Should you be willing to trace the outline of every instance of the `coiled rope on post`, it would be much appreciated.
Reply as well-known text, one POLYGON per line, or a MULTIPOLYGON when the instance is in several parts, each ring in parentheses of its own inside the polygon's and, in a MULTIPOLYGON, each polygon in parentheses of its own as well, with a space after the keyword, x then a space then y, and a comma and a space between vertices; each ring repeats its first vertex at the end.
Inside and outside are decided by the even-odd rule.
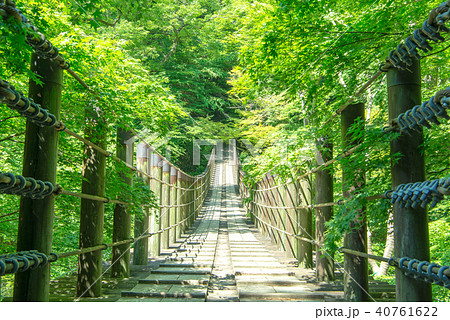
POLYGON ((418 105, 399 115, 396 119, 392 120, 391 126, 385 128, 384 131, 387 132, 397 129, 397 128, 402 132, 410 130, 418 130, 422 125, 428 128, 432 128, 429 122, 440 125, 438 118, 440 117, 449 120, 450 118, 448 115, 446 110, 450 108, 450 87, 439 91, 427 101, 423 102, 422 105, 418 105))
POLYGON ((430 45, 431 40, 432 41, 437 43, 446 41, 441 34, 443 32, 448 33, 450 30, 444 25, 450 18, 450 0, 447 0, 431 11, 429 17, 423 24, 421 28, 416 29, 412 35, 406 38, 404 42, 400 43, 397 48, 391 51, 386 59, 387 62, 397 69, 406 70, 412 63, 412 59, 421 59, 421 56, 418 51, 419 49, 426 53, 434 49, 430 45))
POLYGON ((17 195, 27 197, 34 199, 43 199, 48 196, 54 192, 56 188, 51 182, 38 180, 28 177, 24 177, 20 175, 15 175, 11 173, 6 173, 0 172, 0 193, 6 194, 17 195))
POLYGON ((431 181, 427 181, 404 184, 399 185, 395 190, 386 192, 386 196, 391 198, 391 204, 400 203, 400 207, 410 207, 414 208, 419 205, 424 209, 429 203, 431 208, 435 207, 443 198, 444 195, 450 195, 450 178, 445 178, 443 179, 436 179, 431 181))
POLYGON ((62 69, 69 69, 70 65, 59 52, 58 48, 54 47, 50 41, 33 25, 29 19, 25 17, 21 11, 16 8, 14 1, 0 1, 0 10, 1 15, 5 18, 12 17, 19 23, 23 24, 23 25, 27 31, 26 37, 26 41, 36 52, 40 56, 52 60, 57 61, 62 69))
POLYGON ((57 260, 58 256, 54 254, 47 255, 36 250, 31 250, 29 251, 24 251, 12 254, 0 255, 0 276, 7 274, 14 274, 18 272, 22 272, 26 271, 30 269, 32 270, 41 267, 45 266, 49 262, 53 262, 57 260))
POLYGON ((18 111, 20 114, 39 126, 43 126, 54 127, 58 130, 62 129, 64 125, 56 119, 56 116, 51 113, 46 109, 42 108, 39 104, 36 103, 30 98, 25 97, 22 92, 16 90, 14 86, 5 81, 0 78, 0 103, 3 103, 13 110, 18 111))

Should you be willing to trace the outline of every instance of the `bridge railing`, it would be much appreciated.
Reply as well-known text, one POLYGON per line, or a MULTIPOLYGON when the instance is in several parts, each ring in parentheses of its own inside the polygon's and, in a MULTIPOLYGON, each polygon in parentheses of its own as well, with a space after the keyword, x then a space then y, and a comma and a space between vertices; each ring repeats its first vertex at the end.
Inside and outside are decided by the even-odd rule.
POLYGON ((42 86, 30 81, 30 98, 24 95, 5 80, 0 79, 0 103, 6 105, 27 119, 27 131, 25 140, 24 165, 22 174, 0 171, 0 193, 21 196, 17 252, 0 256, 0 277, 6 274, 15 274, 14 301, 49 301, 50 263, 69 256, 79 256, 77 292, 79 297, 100 296, 103 272, 102 265, 102 251, 112 247, 111 272, 113 277, 128 277, 130 273, 130 249, 134 244, 133 265, 147 265, 149 257, 158 256, 160 252, 181 239, 181 234, 192 226, 200 211, 209 189, 215 162, 215 149, 211 154, 207 167, 202 174, 195 176, 187 174, 164 157, 127 124, 122 125, 117 131, 116 155, 106 149, 106 132, 98 133, 105 128, 101 117, 91 106, 86 114, 87 121, 84 137, 69 129, 60 118, 63 70, 73 77, 101 104, 103 100, 71 68, 68 62, 51 43, 15 6, 14 1, 0 1, 0 16, 8 20, 11 16, 29 32, 26 41, 37 51, 32 58, 33 71, 41 78, 42 86), (81 197, 80 246, 72 252, 52 252, 54 208, 55 199, 61 196, 81 197), (56 182, 58 137, 63 132, 84 144, 83 179, 81 192, 70 191, 56 182), (143 180, 148 194, 153 194, 155 199, 146 203, 135 203, 125 191, 115 198, 110 198, 105 194, 106 158, 113 159, 117 164, 117 176, 122 184, 132 186, 133 174, 143 180), (114 203, 113 243, 103 243, 104 203, 114 203), (131 225, 132 206, 141 206, 142 216, 135 216, 135 226, 131 225), (141 141, 135 150, 134 143, 137 138, 141 141))
POLYGON ((344 254, 344 294, 347 301, 366 301, 371 299, 368 286, 368 258, 397 268, 401 272, 396 272, 396 295, 398 301, 432 301, 431 283, 450 288, 450 267, 428 262, 430 258, 428 222, 426 206, 435 207, 450 191, 450 180, 444 178, 427 181, 425 176, 424 157, 422 150, 423 138, 423 127, 432 128, 431 123, 439 125, 438 118, 449 118, 446 111, 450 105, 450 88, 443 89, 426 102, 421 103, 419 51, 431 51, 430 42, 444 42, 441 34, 449 31, 445 25, 450 16, 450 0, 432 11, 422 26, 390 53, 385 62, 381 64, 379 69, 357 92, 320 127, 333 129, 333 121, 340 115, 343 153, 333 157, 333 142, 328 135, 314 137, 316 142, 316 166, 305 172, 297 168, 292 168, 292 178, 287 180, 278 178, 275 170, 268 172, 258 181, 247 180, 245 172, 240 171, 240 190, 247 209, 257 227, 282 249, 298 259, 299 266, 310 268, 315 267, 317 279, 321 281, 334 280, 334 252, 323 251, 327 223, 333 219, 333 206, 344 205, 344 211, 352 217, 343 238, 343 247, 338 251, 344 254), (387 73, 387 87, 390 123, 380 132, 380 138, 391 132, 397 132, 397 136, 392 138, 390 148, 392 155, 399 154, 403 156, 396 162, 392 160, 391 171, 392 189, 382 194, 365 197, 358 209, 345 207, 346 203, 357 198, 365 184, 365 167, 353 168, 349 163, 353 156, 367 151, 363 138, 356 136, 350 128, 365 122, 365 108, 363 103, 354 103, 383 73, 387 73), (394 225, 394 256, 390 253, 383 257, 368 253, 367 238, 367 213, 364 203, 378 199, 391 200, 394 225), (333 167, 338 161, 342 170, 342 200, 335 201, 333 167), (314 262, 313 257, 314 248, 316 253, 314 262))

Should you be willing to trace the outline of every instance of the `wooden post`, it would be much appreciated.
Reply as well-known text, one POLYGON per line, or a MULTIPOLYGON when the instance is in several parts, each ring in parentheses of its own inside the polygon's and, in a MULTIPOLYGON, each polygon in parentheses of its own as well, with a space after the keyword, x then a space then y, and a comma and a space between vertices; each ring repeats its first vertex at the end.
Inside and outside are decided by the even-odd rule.
MULTIPOLYGON (((54 196, 50 195, 41 200, 33 200, 29 198, 22 197, 20 204, 20 210, 17 246, 18 251, 37 250, 46 254, 51 253, 52 247, 54 211, 54 196)), ((56 182, 57 155, 58 145, 58 133, 54 128, 40 127, 27 120, 22 175, 54 183, 56 182)), ((63 81, 63 72, 57 63, 33 54, 31 61, 31 71, 37 75, 43 82, 41 86, 30 79, 29 86, 29 96, 59 119, 61 103, 61 93, 63 81)), ((48 301, 49 295, 50 266, 46 265, 37 269, 15 274, 14 301, 48 301)))
MULTIPOLYGON (((398 203, 393 206, 394 218, 394 231, 395 239, 394 252, 396 257, 408 257, 416 259, 430 261, 429 247, 428 224, 427 211, 419 206, 415 208, 402 208, 398 203)), ((408 134, 402 134, 398 139, 391 141, 391 159, 396 154, 401 154, 401 158, 396 163, 391 163, 392 188, 395 189, 398 185, 425 180, 424 157, 422 146, 423 142, 422 128, 418 131, 409 130, 408 134)), ((411 71, 402 71, 392 68, 388 70, 387 78, 389 113, 389 120, 395 119, 400 114, 416 105, 421 105, 421 76, 419 61, 415 60, 413 64, 407 68, 411 71)), ((398 301, 432 301, 431 284, 405 276, 401 271, 396 269, 396 292, 398 301)))
MULTIPOLYGON (((305 208, 298 210, 298 221, 299 225, 299 236, 304 238, 311 239, 313 232, 312 228, 313 226, 312 221, 313 217, 311 208, 305 208)), ((298 246, 298 257, 299 267, 306 268, 313 268, 313 246, 311 243, 303 241, 299 241, 298 246)), ((298 195, 300 202, 300 206, 312 205, 311 178, 312 177, 308 177, 298 182, 299 190, 298 189, 299 194, 298 195)))
MULTIPOLYGON (((116 204, 114 209, 113 242, 115 242, 130 239, 131 235, 131 215, 127 206, 120 204, 116 204)), ((111 273, 112 277, 123 277, 128 278, 130 275, 130 245, 128 244, 112 247, 112 259, 111 273)), ((133 140, 134 136, 131 131, 119 128, 117 130, 117 144, 116 151, 117 157, 123 160, 128 164, 133 165, 133 157, 134 149, 133 140)), ((118 170, 122 170, 118 174, 120 180, 127 185, 132 186, 133 174, 130 169, 119 163, 117 163, 118 170)), ((132 200, 123 193, 118 198, 122 201, 128 202, 132 200)))
POLYGON ((189 198, 188 202, 189 201, 191 203, 189 206, 188 216, 190 216, 189 220, 188 218, 189 223, 188 225, 189 229, 193 224, 195 220, 195 214, 193 214, 195 211, 195 179, 194 181, 195 178, 188 177, 189 198))
MULTIPOLYGON (((162 200, 161 193, 162 188, 161 184, 158 180, 162 181, 162 160, 160 156, 155 152, 154 152, 152 156, 152 177, 157 178, 152 180, 151 185, 151 189, 154 193, 157 199, 157 203, 162 204, 162 200)), ((154 257, 159 256, 161 251, 161 238, 160 234, 156 234, 148 239, 149 245, 149 256, 154 257)), ((151 214, 150 223, 150 232, 156 232, 161 230, 161 216, 164 208, 160 208, 158 209, 153 209, 151 214)))
MULTIPOLYGON (((175 207, 170 208, 170 224, 171 226, 176 224, 179 222, 179 218, 178 214, 179 210, 179 207, 177 207, 178 203, 178 193, 179 189, 175 187, 171 187, 170 190, 170 204, 174 206, 175 207)), ((170 184, 171 184, 178 187, 177 176, 178 178, 178 172, 176 168, 175 167, 171 167, 170 176, 170 184)), ((172 243, 176 243, 178 227, 173 227, 175 228, 170 229, 170 242, 172 243)))
MULTIPOLYGON (((161 210, 161 228, 164 229, 170 226, 170 208, 166 207, 170 205, 170 188, 168 185, 170 182, 170 166, 167 161, 163 160, 162 175, 162 179, 164 182, 161 187, 161 203, 163 206, 161 210)), ((161 249, 169 249, 169 229, 161 234, 161 249)))
MULTIPOLYGON (((103 244, 104 202, 82 199, 81 202, 79 245, 80 249, 99 245, 103 244)), ((84 297, 99 297, 101 293, 102 257, 102 249, 94 252, 83 254, 79 256, 77 295, 84 297)), ((103 197, 105 197, 106 156, 98 151, 89 146, 85 146, 83 162, 83 170, 82 193, 103 197)), ((86 139, 92 142, 105 150, 106 148, 107 125, 102 118, 102 111, 99 106, 93 102, 86 110, 85 115, 86 119, 85 134, 86 139)))
MULTIPOLYGON (((315 195, 315 200, 316 204, 333 202, 333 177, 332 168, 329 167, 316 172, 315 185, 316 192, 315 195)), ((319 246, 316 247, 316 277, 318 281, 332 281, 335 279, 334 270, 333 254, 322 252, 319 246)), ((333 207, 323 207, 319 208, 316 208, 316 241, 323 244, 326 230, 325 223, 333 218, 333 207)), ((327 137, 318 139, 317 144, 317 148, 315 157, 318 165, 320 165, 332 159, 333 150, 333 146, 327 137)))
POLYGON ((193 190, 194 208, 195 209, 193 209, 195 213, 193 219, 193 223, 197 217, 197 213, 198 201, 199 201, 198 196, 199 192, 198 191, 199 181, 197 176, 194 177, 193 190))
MULTIPOLYGON (((151 174, 151 161, 153 153, 153 150, 144 143, 139 143, 137 146, 137 168, 142 171, 148 174, 151 174)), ((134 245, 133 258, 133 265, 148 265, 149 246, 149 240, 145 238, 136 241, 134 245)), ((149 232, 150 221, 151 211, 149 208, 143 208, 143 211, 141 215, 135 216, 135 222, 134 237, 137 238, 149 232)), ((149 187, 152 182, 147 176, 141 176, 149 187)))
MULTIPOLYGON (((368 289, 368 259, 357 256, 344 253, 344 296, 346 300, 352 302, 369 300, 368 289)), ((345 151, 356 145, 362 143, 363 138, 355 139, 355 131, 350 131, 351 127, 361 120, 364 127, 365 111, 363 103, 349 105, 341 114, 341 136, 343 144, 343 148, 345 151)), ((353 250, 367 253, 367 225, 365 207, 359 212, 354 212, 355 218, 350 224, 350 230, 345 233, 344 238, 344 247, 353 250)), ((342 167, 342 181, 344 198, 352 198, 354 194, 363 188, 365 183, 365 170, 361 167, 355 168, 350 164, 344 163, 342 167)))
MULTIPOLYGON (((190 206, 188 204, 190 200, 190 190, 184 190, 183 193, 183 202, 186 206, 183 206, 183 219, 187 219, 184 223, 183 224, 183 232, 187 231, 189 227, 189 218, 188 220, 187 218, 189 214, 190 206)), ((188 178, 184 173, 182 176, 182 185, 184 189, 188 189, 189 184, 188 182, 188 178)))
MULTIPOLYGON (((181 206, 185 203, 183 201, 183 197, 184 191, 181 189, 177 189, 176 198, 176 205, 179 206, 176 211, 177 215, 177 223, 178 223, 184 219, 183 214, 184 206, 181 206)), ((182 188, 182 175, 181 171, 177 171, 177 187, 182 188)), ((176 229, 176 239, 180 239, 183 229, 183 224, 180 224, 176 229)))
MULTIPOLYGON (((288 184, 287 184, 285 188, 287 197, 286 198, 286 206, 294 208, 292 209, 288 209, 287 214, 288 214, 288 218, 291 222, 291 226, 289 227, 288 232, 298 235, 299 233, 299 228, 298 209, 294 209, 299 205, 298 197, 298 193, 296 189, 296 181, 294 181, 288 184)), ((298 250, 299 246, 299 240, 294 238, 292 241, 293 257, 298 260, 299 258, 298 250)))

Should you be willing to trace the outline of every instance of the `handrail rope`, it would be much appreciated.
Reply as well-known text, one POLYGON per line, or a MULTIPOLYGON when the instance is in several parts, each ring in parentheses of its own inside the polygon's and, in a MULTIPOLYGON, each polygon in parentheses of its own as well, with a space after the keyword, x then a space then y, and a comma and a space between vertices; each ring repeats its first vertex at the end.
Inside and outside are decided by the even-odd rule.
POLYGON ((70 69, 70 65, 59 52, 57 48, 53 46, 51 42, 33 25, 29 19, 25 17, 21 11, 17 9, 13 1, 0 1, 0 8, 1 10, 0 15, 6 18, 9 16, 14 18, 17 22, 23 25, 27 31, 26 42, 41 56, 58 62, 61 68, 66 70, 70 69))
POLYGON ((16 8, 14 2, 10 1, 1 1, 4 3, 0 3, 0 13, 4 18, 8 15, 14 17, 18 22, 23 24, 29 33, 26 38, 29 45, 35 50, 38 55, 57 61, 62 69, 66 71, 78 82, 92 94, 97 95, 93 89, 88 86, 84 80, 71 68, 69 63, 65 59, 59 52, 59 49, 54 46, 35 26, 31 24, 30 20, 25 17, 21 11, 16 8), (36 34, 39 38, 35 37, 36 34))
MULTIPOLYGON (((266 210, 266 214, 268 217, 268 219, 273 221, 277 221, 277 217, 276 217, 274 212, 272 211, 274 210, 266 210)), ((267 193, 263 193, 265 194, 262 194, 262 197, 266 198, 266 201, 269 202, 269 197, 267 193)), ((268 186, 269 182, 268 179, 266 179, 262 181, 264 182, 262 183, 266 183, 266 181, 268 186)), ((280 221, 283 225, 285 227, 284 223, 281 218, 280 221)), ((279 233, 277 234, 281 242, 281 238, 279 233)), ((273 194, 272 194, 272 198, 273 198, 273 194)), ((271 192, 272 193, 272 190, 271 192)))
MULTIPOLYGON (((279 206, 273 206, 267 205, 253 201, 253 200, 249 202, 256 204, 258 206, 275 209, 300 209, 317 208, 334 206, 341 205, 342 205, 350 200, 345 200, 341 199, 340 201, 334 202, 323 203, 317 204, 313 204, 301 206, 297 206, 293 207, 291 206, 287 207, 279 206)), ((374 195, 373 196, 365 197, 364 199, 369 201, 373 200, 382 199, 390 199, 390 197, 386 196, 386 192, 382 194, 374 195)), ((393 191, 389 191, 387 192, 391 192, 393 191)))
POLYGON ((103 249, 104 250, 113 247, 125 244, 133 244, 139 240, 151 237, 158 234, 162 233, 166 231, 182 224, 192 217, 196 212, 204 204, 200 204, 191 214, 184 219, 177 223, 167 228, 160 230, 156 232, 152 232, 146 233, 138 237, 132 239, 124 240, 108 244, 104 244, 96 246, 72 251, 58 254, 58 258, 63 258, 71 256, 79 255, 103 249))
POLYGON ((270 224, 264 221, 254 214, 252 214, 252 216, 265 225, 279 232, 294 238, 305 242, 311 243, 312 245, 316 245, 321 247, 324 245, 315 241, 315 240, 302 237, 299 236, 292 233, 289 233, 270 224))
POLYGON ((402 69, 406 69, 412 64, 411 59, 414 57, 418 59, 423 58, 418 54, 417 50, 420 49, 426 53, 434 49, 428 44, 429 41, 442 42, 446 40, 440 35, 440 32, 449 32, 445 25, 445 22, 450 19, 450 1, 448 0, 431 11, 427 21, 424 22, 422 28, 416 29, 412 35, 406 38, 404 42, 400 43, 397 48, 391 51, 386 59, 386 61, 379 66, 379 70, 357 91, 353 97, 352 97, 325 122, 320 126, 323 127, 329 123, 340 114, 363 93, 370 87, 372 83, 391 67, 402 69))
MULTIPOLYGON (((65 124, 61 121, 56 119, 56 116, 46 110, 36 103, 30 98, 25 97, 20 91, 15 90, 14 86, 5 81, 0 78, 0 102, 5 104, 12 109, 18 111, 22 116, 26 117, 37 124, 37 125, 53 127, 58 131, 66 132, 70 136, 80 141, 106 156, 111 158, 114 160, 123 164, 128 168, 141 174, 151 179, 178 189, 182 189, 183 188, 171 184, 150 175, 114 155, 113 153, 106 150, 79 135, 67 128, 65 124)), ((186 175, 191 178, 197 177, 201 178, 205 176, 208 169, 207 167, 203 173, 197 176, 189 176, 157 152, 154 148, 150 146, 154 152, 155 152, 172 166, 186 175)), ((212 158, 211 156, 207 166, 209 166, 212 158)), ((214 150, 210 153, 213 154, 214 150)))
POLYGON ((384 132, 388 132, 396 130, 402 132, 410 130, 418 130, 422 125, 430 129, 431 127, 430 122, 438 125, 442 124, 436 118, 440 117, 450 120, 446 110, 450 108, 450 87, 439 91, 427 101, 424 102, 420 105, 416 105, 405 112, 400 114, 397 118, 393 119, 387 127, 383 128, 384 132))
POLYGON ((419 49, 426 53, 433 50, 429 43, 431 41, 438 43, 440 42, 444 42, 445 40, 440 33, 443 32, 448 33, 450 30, 444 25, 450 18, 450 0, 447 0, 434 9, 432 9, 427 20, 425 20, 421 28, 416 29, 411 36, 407 37, 404 41, 397 46, 397 48, 391 51, 385 61, 394 67, 403 70, 407 70, 412 63, 412 59, 420 59, 422 58, 418 52, 419 49))
MULTIPOLYGON (((14 2, 8 1, 4 4, 0 3, 1 9, 6 13, 15 17, 17 21, 23 23, 26 27, 28 29, 39 35, 40 38, 38 42, 33 35, 27 36, 28 43, 36 50, 38 54, 42 54, 45 57, 59 62, 61 68, 67 71, 86 89, 91 93, 97 95, 70 67, 69 63, 66 62, 63 56, 59 54, 59 50, 51 44, 42 33, 38 32, 36 27, 32 25, 30 21, 23 15, 21 11, 16 8, 14 2)), ((64 131, 70 135, 87 144, 108 157, 112 157, 115 161, 121 161, 111 153, 97 146, 66 128, 62 121, 56 121, 53 114, 48 116, 52 116, 53 123, 50 125, 54 125, 60 131, 64 131)), ((136 131, 127 124, 124 124, 137 136, 153 149, 152 150, 156 153, 165 161, 188 177, 193 178, 194 176, 188 174, 173 164, 147 143, 143 138, 138 135, 136 131)), ((39 119, 43 118, 42 112, 38 112, 35 116, 39 119)), ((48 123, 48 117, 44 115, 44 119, 43 123, 48 123)), ((34 107, 29 107, 26 111, 33 112, 34 107)), ((136 171, 137 170, 127 165, 131 169, 136 171)), ((45 110, 41 108, 40 111, 45 110)))
MULTIPOLYGON (((299 176, 295 178, 296 181, 315 173, 324 167, 326 167, 340 160, 341 158, 346 157, 354 153, 355 153, 356 149, 362 145, 363 144, 359 144, 342 153, 338 155, 332 159, 318 166, 299 176)), ((289 183, 293 182, 294 181, 290 178, 288 181, 280 185, 278 185, 267 188, 252 190, 255 192, 262 192, 274 189, 285 186, 289 183)))
MULTIPOLYGON (((125 161, 119 158, 112 153, 102 148, 72 131, 68 129, 62 121, 57 120, 55 115, 42 108, 31 99, 24 96, 20 91, 16 91, 14 87, 0 78, 0 95, 3 97, 0 102, 5 104, 12 109, 18 111, 23 116, 28 118, 32 121, 39 125, 53 127, 58 131, 63 131, 87 145, 93 148, 107 157, 110 157, 114 160, 123 164, 128 168, 141 174, 149 178, 178 189, 183 189, 180 187, 169 184, 157 178, 152 176, 136 167, 129 164, 125 161)), ((203 177, 209 168, 207 167, 203 173, 197 176, 199 177, 203 177)), ((171 166, 181 171, 182 170, 172 164, 166 159, 166 160, 171 166)), ((208 165, 209 166, 212 158, 211 156, 208 165)), ((194 176, 190 176, 189 177, 194 178, 194 176)))
MULTIPOLYGON (((53 184, 47 181, 43 181, 10 173, 6 173, 0 172, 0 193, 16 195, 28 197, 35 199, 41 199, 53 193, 57 196, 60 195, 66 195, 101 202, 128 205, 134 205, 131 203, 99 196, 82 193, 78 193, 66 190, 61 186, 57 184, 53 184)), ((172 184, 167 184, 171 187, 177 188, 183 191, 191 191, 203 188, 207 183, 207 179, 201 178, 202 183, 198 187, 190 189, 188 188, 180 188, 172 184)), ((198 196, 195 200, 199 200, 198 196)))
POLYGON ((387 263, 391 266, 393 266, 401 270, 407 276, 420 280, 446 287, 448 289, 450 289, 450 266, 439 266, 438 264, 409 258, 408 257, 398 258, 393 257, 389 258, 374 255, 359 251, 349 249, 341 246, 338 250, 339 252, 387 263))

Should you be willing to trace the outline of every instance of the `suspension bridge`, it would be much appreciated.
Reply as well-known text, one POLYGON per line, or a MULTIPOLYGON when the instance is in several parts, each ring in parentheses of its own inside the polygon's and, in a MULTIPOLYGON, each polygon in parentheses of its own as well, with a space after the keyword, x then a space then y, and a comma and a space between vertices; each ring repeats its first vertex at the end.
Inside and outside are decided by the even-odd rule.
POLYGON ((213 149, 204 173, 196 176, 189 175, 160 154, 127 124, 117 130, 116 155, 107 150, 106 143, 98 134, 101 117, 92 110, 86 110, 91 119, 83 136, 73 131, 61 120, 60 113, 63 72, 67 72, 98 100, 102 98, 85 83, 48 39, 17 9, 12 1, 0 1, 0 13, 3 18, 14 18, 30 31, 26 41, 37 53, 33 55, 32 70, 42 78, 42 86, 31 81, 28 97, 5 80, 0 79, 0 102, 28 119, 22 173, 0 172, 0 193, 21 197, 17 252, 0 256, 0 276, 15 274, 14 295, 5 299, 16 301, 363 301, 431 301, 431 284, 450 288, 450 267, 430 262, 426 207, 437 205, 450 191, 450 179, 425 180, 423 155, 418 151, 423 141, 421 127, 439 123, 438 117, 448 118, 446 111, 450 101, 450 89, 441 90, 427 102, 420 103, 420 70, 418 50, 428 50, 428 41, 444 41, 440 33, 446 32, 445 23, 449 18, 450 6, 444 3, 431 13, 424 25, 394 50, 380 69, 331 119, 340 116, 344 153, 333 157, 331 141, 325 136, 317 138, 316 166, 305 172, 295 172, 292 178, 283 182, 274 172, 268 172, 262 180, 248 185, 238 160, 236 142, 232 141, 225 149, 213 149), (339 251, 344 254, 344 264, 335 263, 335 254, 324 247, 326 223, 332 219, 333 208, 352 200, 354 193, 364 185, 364 169, 351 172, 343 165, 343 200, 334 201, 332 165, 356 153, 363 141, 353 138, 350 127, 364 117, 364 104, 354 102, 379 76, 386 72, 391 122, 384 132, 396 131, 401 135, 391 143, 391 152, 406 155, 391 167, 392 189, 382 194, 365 197, 365 201, 391 201, 393 205, 395 241, 395 255, 386 257, 373 255, 367 251, 367 224, 364 206, 358 209, 339 251), (69 252, 52 252, 54 205, 56 197, 76 197, 81 199, 79 247, 69 252), (118 177, 124 185, 132 185, 131 173, 141 178, 157 199, 157 206, 142 205, 143 211, 132 229, 130 207, 136 205, 127 194, 110 199, 105 193, 105 169, 106 157, 123 166, 118 177), (85 159, 81 192, 74 192, 56 183, 58 140, 60 133, 84 143, 85 159), (371 279, 368 273, 368 259, 386 264, 397 269, 395 286, 371 279), (78 256, 78 273, 58 279, 50 279, 50 265, 70 256, 78 256), (104 203, 114 203, 113 243, 103 243, 104 203), (102 251, 111 248, 112 254, 108 262, 103 262, 102 251), (140 141, 135 150, 134 140, 140 141))

